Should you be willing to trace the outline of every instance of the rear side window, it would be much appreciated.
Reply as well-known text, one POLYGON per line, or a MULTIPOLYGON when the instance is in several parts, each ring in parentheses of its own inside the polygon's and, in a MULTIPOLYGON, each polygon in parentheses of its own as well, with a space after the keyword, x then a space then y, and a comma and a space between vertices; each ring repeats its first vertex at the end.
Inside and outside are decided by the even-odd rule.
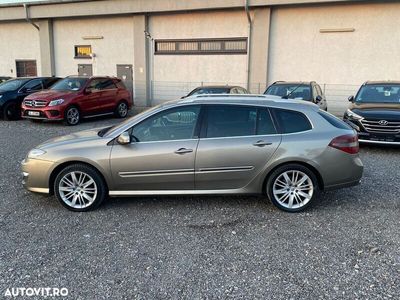
POLYGON ((282 133, 293 133, 305 131, 312 129, 311 123, 306 116, 302 113, 296 111, 279 109, 274 109, 274 113, 278 122, 280 128, 282 133))
POLYGON ((224 106, 210 106, 207 110, 207 129, 206 136, 207 138, 226 137, 231 137, 275 134, 276 132, 274 125, 268 110, 255 107, 222 105, 224 106))
POLYGON ((122 81, 121 80, 118 80, 114 81, 114 82, 119 89, 126 89, 126 87, 122 81))
POLYGON ((342 129, 351 129, 345 122, 334 116, 324 111, 319 111, 319 115, 321 116, 332 125, 337 128, 342 129))

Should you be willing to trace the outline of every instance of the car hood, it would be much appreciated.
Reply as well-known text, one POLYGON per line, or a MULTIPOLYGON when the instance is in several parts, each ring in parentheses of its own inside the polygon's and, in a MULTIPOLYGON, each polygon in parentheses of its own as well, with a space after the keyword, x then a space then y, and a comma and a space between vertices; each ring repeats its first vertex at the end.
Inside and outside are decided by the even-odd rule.
POLYGON ((349 108, 355 113, 365 118, 370 119, 374 119, 392 121, 400 121, 400 103, 353 103, 349 108))
POLYGON ((66 135, 50 139, 36 147, 37 148, 44 150, 60 146, 76 144, 90 141, 103 139, 98 134, 98 133, 102 128, 96 128, 94 129, 86 130, 66 135))
POLYGON ((53 90, 42 90, 44 91, 37 92, 26 97, 25 99, 32 100, 48 100, 48 101, 62 98, 69 97, 72 95, 76 94, 76 92, 69 91, 53 90))

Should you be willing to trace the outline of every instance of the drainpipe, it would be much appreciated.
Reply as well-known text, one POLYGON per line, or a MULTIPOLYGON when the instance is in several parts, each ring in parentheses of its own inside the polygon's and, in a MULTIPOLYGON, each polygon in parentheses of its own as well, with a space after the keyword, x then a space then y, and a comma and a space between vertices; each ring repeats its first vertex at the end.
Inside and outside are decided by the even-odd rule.
POLYGON ((23 4, 23 6, 25 10, 25 14, 26 18, 25 16, 26 21, 36 28, 38 30, 40 30, 39 26, 33 22, 30 18, 29 10, 29 6, 27 4, 23 4))
POLYGON ((245 11, 247 16, 248 24, 248 44, 247 49, 248 47, 247 62, 247 90, 250 90, 250 72, 251 54, 251 44, 252 38, 251 40, 252 30, 252 20, 250 15, 249 6, 249 1, 251 0, 245 0, 245 11))

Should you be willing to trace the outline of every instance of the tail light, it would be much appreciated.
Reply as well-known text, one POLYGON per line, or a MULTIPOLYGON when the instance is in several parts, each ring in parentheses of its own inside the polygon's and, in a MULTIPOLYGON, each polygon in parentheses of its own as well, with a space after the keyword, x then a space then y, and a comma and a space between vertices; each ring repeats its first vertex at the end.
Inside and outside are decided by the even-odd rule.
POLYGON ((330 142, 329 146, 340 150, 350 154, 355 154, 359 152, 359 144, 357 135, 347 134, 349 135, 345 135, 339 136, 335 138, 330 142))

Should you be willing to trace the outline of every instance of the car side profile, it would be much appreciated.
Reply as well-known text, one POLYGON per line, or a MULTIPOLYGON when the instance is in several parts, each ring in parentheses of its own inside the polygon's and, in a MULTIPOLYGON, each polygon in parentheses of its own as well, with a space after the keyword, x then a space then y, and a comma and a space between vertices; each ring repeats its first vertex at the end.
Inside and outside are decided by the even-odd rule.
POLYGON ((357 134, 341 120, 319 109, 316 105, 298 101, 282 100, 260 95, 203 95, 166 103, 139 114, 113 127, 83 131, 50 140, 31 150, 22 164, 24 186, 30 191, 54 194, 63 206, 73 211, 84 211, 96 208, 108 196, 215 194, 261 194, 269 198, 278 208, 290 212, 301 211, 314 202, 321 190, 331 190, 358 184, 363 173, 363 165, 359 157, 357 134))
POLYGON ((318 105, 320 109, 327 111, 327 101, 325 96, 319 84, 314 81, 308 82, 293 82, 277 81, 269 86, 263 94, 278 96, 284 99, 291 99, 308 101, 318 105))
POLYGON ((21 115, 21 105, 23 101, 27 96, 31 94, 42 90, 47 89, 60 79, 56 77, 18 77, 20 78, 11 79, 4 82, 0 84, 0 113, 5 120, 15 120, 20 119, 21 115))
POLYGON ((245 88, 238 86, 220 85, 216 85, 214 86, 204 86, 198 87, 191 91, 188 95, 181 98, 182 99, 188 97, 197 95, 212 94, 249 94, 249 93, 245 88))
POLYGON ((355 97, 353 96, 349 97, 350 104, 349 109, 345 112, 343 120, 356 130, 359 136, 360 142, 372 144, 400 145, 400 82, 388 81, 370 81, 363 84, 360 88, 355 97))
POLYGON ((76 125, 84 118, 106 115, 114 115, 120 118, 125 118, 133 104, 132 97, 120 79, 112 77, 103 77, 95 76, 91 77, 77 76, 69 76, 59 81, 48 90, 33 94, 25 98, 22 107, 22 117, 36 121, 41 120, 49 120, 58 121, 62 120, 68 125, 76 125))

